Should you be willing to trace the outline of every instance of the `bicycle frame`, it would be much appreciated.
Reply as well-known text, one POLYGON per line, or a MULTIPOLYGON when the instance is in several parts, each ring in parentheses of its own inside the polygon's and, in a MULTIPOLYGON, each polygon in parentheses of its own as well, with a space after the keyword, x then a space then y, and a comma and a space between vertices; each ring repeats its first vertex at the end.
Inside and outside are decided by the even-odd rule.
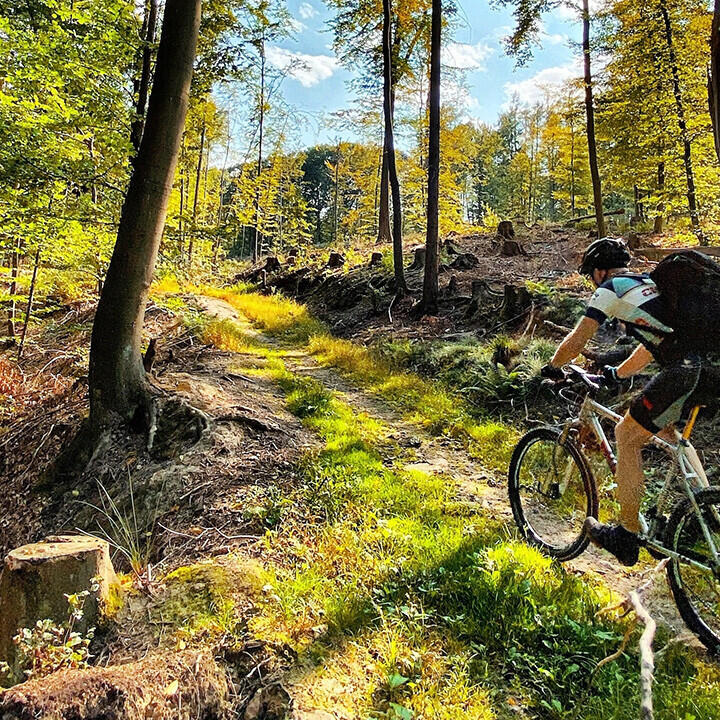
MULTIPOLYGON (((667 557, 687 563, 703 571, 720 575, 720 557, 718 549, 696 502, 694 490, 709 487, 705 472, 693 447, 686 436, 674 429, 676 442, 672 443, 657 435, 653 435, 649 443, 665 451, 674 461, 674 465, 669 468, 662 487, 657 497, 656 506, 661 513, 665 511, 666 496, 677 470, 679 470, 686 495, 694 508, 699 523, 712 555, 716 571, 693 559, 682 555, 666 547, 655 539, 657 518, 652 527, 648 526, 646 519, 641 515, 642 532, 641 537, 646 546, 667 557)), ((622 416, 587 395, 582 404, 577 418, 568 422, 563 432, 563 436, 574 428, 584 424, 590 428, 595 436, 612 473, 615 474, 617 467, 617 459, 600 421, 601 417, 610 420, 616 424, 622 420, 622 416)), ((715 518, 720 524, 720 517, 715 518)))

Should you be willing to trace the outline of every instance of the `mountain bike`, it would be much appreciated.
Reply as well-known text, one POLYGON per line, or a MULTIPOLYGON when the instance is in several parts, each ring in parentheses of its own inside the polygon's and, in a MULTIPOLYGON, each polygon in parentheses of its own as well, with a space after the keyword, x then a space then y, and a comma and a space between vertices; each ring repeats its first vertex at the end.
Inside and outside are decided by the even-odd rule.
MULTIPOLYGON (((524 539, 551 557, 564 561, 577 557, 587 548, 589 541, 582 528, 587 515, 604 520, 600 512, 611 514, 612 509, 616 457, 602 421, 616 425, 623 417, 594 398, 601 388, 601 379, 572 364, 564 367, 565 380, 558 384, 558 395, 572 408, 578 408, 566 422, 534 428, 522 437, 515 448, 509 468, 509 497, 515 521, 524 539), (596 483, 596 474, 601 476, 602 483, 596 483)), ((649 490, 641 514, 641 543, 655 558, 668 558, 667 577, 676 604, 685 623, 711 652, 720 652, 720 487, 710 486, 700 460, 689 440, 700 410, 699 406, 693 409, 682 431, 675 429, 670 437, 654 435, 648 443, 655 455, 647 474, 649 490)))

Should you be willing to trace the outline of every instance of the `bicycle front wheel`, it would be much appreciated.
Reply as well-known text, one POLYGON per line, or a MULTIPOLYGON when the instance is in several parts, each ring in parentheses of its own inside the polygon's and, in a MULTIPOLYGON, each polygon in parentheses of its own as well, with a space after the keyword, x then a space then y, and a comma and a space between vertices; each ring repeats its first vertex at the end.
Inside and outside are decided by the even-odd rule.
POLYGON ((586 458, 574 442, 568 438, 561 442, 561 433, 557 429, 545 427, 532 430, 521 438, 513 454, 509 471, 509 497, 515 521, 524 538, 547 554, 561 561, 569 560, 583 552, 589 543, 582 529, 587 516, 598 517, 598 499, 594 480, 586 458))
POLYGON ((671 560, 667 567, 668 579, 678 609, 685 622, 712 654, 720 652, 720 570, 713 551, 720 552, 720 487, 711 487, 698 492, 695 497, 699 514, 689 499, 677 504, 668 523, 666 538, 670 548, 683 557, 671 560))

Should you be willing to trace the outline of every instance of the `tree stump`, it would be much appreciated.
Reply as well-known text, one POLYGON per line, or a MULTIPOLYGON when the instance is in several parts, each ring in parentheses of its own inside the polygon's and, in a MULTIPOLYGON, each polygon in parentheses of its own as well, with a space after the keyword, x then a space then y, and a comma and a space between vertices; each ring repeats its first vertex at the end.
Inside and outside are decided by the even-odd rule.
POLYGON ((371 256, 369 267, 375 267, 381 265, 383 260, 383 254, 380 252, 373 252, 371 256))
POLYGON ((168 653, 150 656, 140 661, 122 665, 61 670, 47 677, 25 682, 0 694, 0 717, 4 720, 26 720, 30 718, 42 718, 46 720, 178 720, 216 719, 229 717, 230 690, 225 673, 207 651, 186 651, 182 653, 168 653))
POLYGON ((513 240, 515 237, 514 227, 512 221, 504 220, 506 221, 500 221, 497 228, 497 236, 505 240, 513 240))
POLYGON ((282 266, 279 260, 276 256, 268 256, 266 259, 265 265, 263 269, 268 274, 280 271, 282 266))
POLYGON ((326 266, 329 268, 336 269, 342 267, 345 263, 345 257, 341 253, 335 252, 331 252, 328 260, 326 266))
POLYGON ((442 293, 444 297, 448 298, 452 298, 456 297, 459 293, 459 284, 458 279, 456 275, 452 275, 449 281, 447 286, 443 289, 442 293))
POLYGON ((518 240, 509 240, 505 239, 501 248, 500 255, 506 257, 527 256, 528 254, 518 240))
POLYGON ((499 310, 499 319, 503 322, 511 322, 524 316, 532 306, 533 302, 531 293, 523 286, 505 285, 502 305, 499 310))
POLYGON ((413 261, 408 270, 420 270, 425 267, 426 249, 427 248, 423 245, 412 248, 413 256, 413 261))
POLYGON ((457 255, 449 267, 456 270, 467 270, 475 268, 480 264, 478 257, 471 253, 462 253, 457 255))
POLYGON ((66 595, 89 590, 94 578, 99 578, 99 590, 96 596, 92 594, 85 601, 83 618, 74 627, 80 633, 97 624, 103 605, 108 601, 111 587, 118 583, 110 557, 108 543, 102 540, 81 536, 52 536, 41 542, 23 546, 12 551, 6 556, 0 582, 0 659, 9 663, 16 679, 23 679, 16 675, 14 645, 12 640, 21 628, 33 627, 38 620, 50 619, 59 624, 68 621, 69 607, 66 595))
POLYGON ((472 282, 471 290, 472 294, 471 299, 465 314, 468 319, 474 316, 484 307, 496 308, 502 298, 502 294, 492 289, 486 280, 477 280, 472 282))

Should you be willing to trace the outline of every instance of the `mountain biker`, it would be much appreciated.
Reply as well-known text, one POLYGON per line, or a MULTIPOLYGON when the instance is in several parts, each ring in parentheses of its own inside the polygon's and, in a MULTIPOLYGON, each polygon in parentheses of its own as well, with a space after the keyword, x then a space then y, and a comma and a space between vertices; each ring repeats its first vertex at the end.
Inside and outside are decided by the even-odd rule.
POLYGON ((617 445, 616 495, 621 507, 618 525, 603 524, 588 516, 585 523, 585 532, 593 543, 611 552, 624 565, 631 566, 637 562, 639 551, 639 510, 644 491, 644 479, 641 451, 651 437, 681 419, 683 410, 718 394, 718 373, 705 358, 664 341, 673 333, 672 328, 662 322, 662 302, 656 285, 648 275, 631 273, 627 270, 631 257, 623 240, 608 237, 594 241, 585 251, 579 271, 590 277, 597 289, 588 303, 585 315, 560 344, 549 364, 542 369, 542 376, 554 378, 563 377, 560 368, 578 356, 605 320, 614 317, 624 323, 627 333, 640 342, 634 352, 617 367, 604 366, 603 375, 606 384, 611 385, 638 373, 655 359, 661 369, 633 400, 628 411, 615 430, 617 445))

